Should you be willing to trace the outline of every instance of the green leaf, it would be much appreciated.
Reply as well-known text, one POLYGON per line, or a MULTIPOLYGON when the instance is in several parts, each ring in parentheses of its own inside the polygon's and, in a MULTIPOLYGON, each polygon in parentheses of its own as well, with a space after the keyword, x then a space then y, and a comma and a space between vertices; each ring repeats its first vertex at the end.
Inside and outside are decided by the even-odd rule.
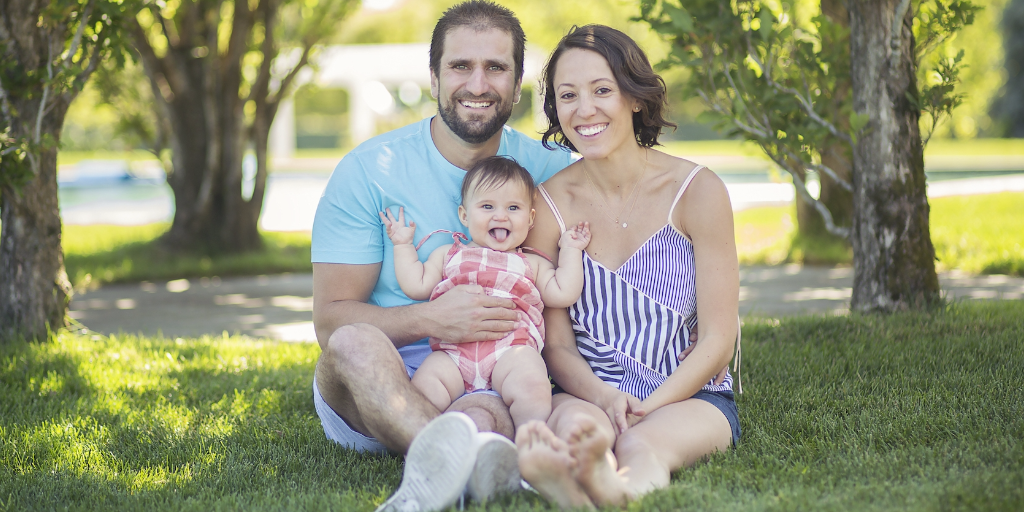
POLYGON ((672 25, 679 31, 685 33, 694 33, 695 31, 692 17, 685 8, 675 6, 666 2, 663 5, 663 12, 669 16, 672 22, 672 25))
POLYGON ((759 33, 763 41, 768 41, 771 34, 774 17, 770 10, 764 6, 759 12, 758 17, 760 21, 759 33))

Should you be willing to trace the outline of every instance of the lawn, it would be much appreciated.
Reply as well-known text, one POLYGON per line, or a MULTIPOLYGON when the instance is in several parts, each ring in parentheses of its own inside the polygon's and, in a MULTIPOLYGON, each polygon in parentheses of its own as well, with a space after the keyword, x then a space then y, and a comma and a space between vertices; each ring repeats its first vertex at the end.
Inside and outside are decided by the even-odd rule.
MULTIPOLYGON (((155 241, 169 226, 165 223, 138 226, 64 225, 63 244, 68 275, 78 290, 109 283, 211 276, 248 275, 288 272, 311 272, 309 233, 263 232, 265 250, 253 253, 213 256, 169 254, 155 241)), ((931 201, 931 231, 940 270, 958 269, 970 273, 1024 275, 1024 207, 1024 193, 1008 192, 996 194, 937 198, 931 201)), ((749 265, 772 265, 791 262, 804 263, 849 264, 852 260, 852 250, 841 245, 811 246, 795 238, 795 212, 792 206, 756 208, 739 212, 735 215, 737 246, 741 263, 749 265)))
MULTIPOLYGON (((744 438, 738 448, 675 474, 671 485, 629 508, 635 510, 1024 510, 1024 301, 956 303, 931 313, 748 320, 744 327, 744 394, 738 397, 744 438)), ((10 343, 0 349, 0 510, 373 510, 400 482, 400 458, 360 455, 326 442, 314 412, 309 388, 318 347, 233 337, 178 339, 91 336, 64 332, 47 344, 10 343)), ((547 510, 546 505, 531 494, 500 498, 489 510, 547 510)))
POLYGON ((306 233, 278 232, 262 232, 264 250, 239 254, 213 255, 170 253, 156 241, 169 227, 168 222, 137 226, 90 225, 64 225, 63 246, 68 276, 77 290, 114 282, 135 282, 147 280, 170 280, 182 278, 210 276, 251 275, 291 272, 311 272, 310 253, 310 235, 306 233))
MULTIPOLYGON (((973 274, 1006 274, 1020 276, 1024 275, 1024 200, 1024 192, 1004 192, 991 194, 934 198, 930 200, 930 228, 939 271, 959 270, 973 274)), ((847 264, 852 261, 852 250, 831 246, 808 249, 795 239, 795 208, 789 206, 756 208, 738 212, 735 217, 737 245, 741 264, 757 264, 802 263, 810 258, 821 262, 847 264)))

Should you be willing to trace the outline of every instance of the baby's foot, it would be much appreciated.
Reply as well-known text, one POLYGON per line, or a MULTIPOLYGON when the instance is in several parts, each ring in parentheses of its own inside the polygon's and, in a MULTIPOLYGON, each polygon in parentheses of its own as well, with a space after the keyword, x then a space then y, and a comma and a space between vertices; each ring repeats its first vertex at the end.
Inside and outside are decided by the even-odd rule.
POLYGON ((630 494, 625 482, 617 472, 613 463, 614 457, 610 450, 613 439, 600 431, 596 423, 590 417, 581 417, 570 432, 568 442, 570 455, 576 460, 576 479, 595 504, 600 506, 608 504, 622 506, 627 502, 630 494))
POLYGON ((516 443, 518 450, 520 472, 525 480, 546 499, 557 504, 560 508, 593 507, 592 503, 574 477, 575 460, 570 456, 568 447, 565 442, 555 436, 543 422, 531 421, 519 428, 516 437, 516 443))

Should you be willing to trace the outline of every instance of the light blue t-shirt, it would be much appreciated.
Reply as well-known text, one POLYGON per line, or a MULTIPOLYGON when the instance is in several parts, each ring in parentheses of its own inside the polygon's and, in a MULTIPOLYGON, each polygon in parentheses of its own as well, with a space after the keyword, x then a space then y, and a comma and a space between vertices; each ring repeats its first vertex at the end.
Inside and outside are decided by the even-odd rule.
MULTIPOLYGON (((448 162, 435 147, 430 134, 430 117, 421 121, 368 140, 347 154, 336 167, 318 204, 312 231, 312 263, 368 264, 382 262, 380 276, 368 302, 383 307, 394 307, 414 303, 401 290, 394 272, 393 246, 378 215, 388 207, 396 217, 400 206, 405 208, 406 221, 416 222, 415 243, 438 228, 468 234, 458 218, 461 184, 465 171, 448 162)), ((536 183, 541 183, 574 161, 572 154, 566 149, 547 150, 541 143, 504 126, 497 155, 512 156, 533 175, 536 183)), ((417 253, 424 262, 435 248, 452 242, 451 236, 443 233, 430 237, 417 253)))

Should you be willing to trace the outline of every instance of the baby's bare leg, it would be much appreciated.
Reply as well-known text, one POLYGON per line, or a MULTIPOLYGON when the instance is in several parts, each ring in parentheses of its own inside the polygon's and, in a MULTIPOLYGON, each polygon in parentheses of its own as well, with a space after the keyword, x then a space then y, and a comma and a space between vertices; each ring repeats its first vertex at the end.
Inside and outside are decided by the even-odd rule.
POLYGON ((465 387, 460 370, 448 354, 442 351, 435 351, 428 356, 412 377, 412 383, 439 411, 445 411, 453 401, 465 394, 465 387))
POLYGON ((551 413, 551 386, 543 359, 537 350, 527 346, 514 346, 507 350, 496 362, 492 375, 492 387, 498 392, 509 407, 514 424, 516 428, 532 420, 545 422, 551 413))

